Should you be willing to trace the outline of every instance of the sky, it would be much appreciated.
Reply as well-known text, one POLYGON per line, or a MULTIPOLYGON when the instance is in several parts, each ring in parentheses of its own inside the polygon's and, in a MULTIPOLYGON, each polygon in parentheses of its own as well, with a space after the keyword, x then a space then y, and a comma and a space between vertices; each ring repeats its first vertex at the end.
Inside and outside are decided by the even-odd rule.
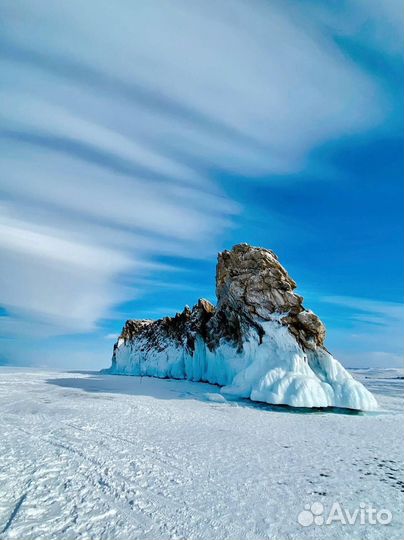
POLYGON ((403 271, 402 8, 400 0, 220 0, 66 1, 2 0, 0 12, 0 364, 95 369, 109 366, 113 343, 127 318, 155 318, 176 313, 202 296, 214 301, 216 253, 242 241, 274 250, 297 284, 306 306, 316 312, 328 327, 327 346, 346 367, 400 366, 402 362, 403 318, 403 271))

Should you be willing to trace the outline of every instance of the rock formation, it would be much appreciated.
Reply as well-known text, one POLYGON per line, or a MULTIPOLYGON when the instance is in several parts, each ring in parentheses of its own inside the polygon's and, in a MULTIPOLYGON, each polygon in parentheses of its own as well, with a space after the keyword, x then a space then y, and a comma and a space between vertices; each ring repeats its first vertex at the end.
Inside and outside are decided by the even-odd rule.
POLYGON ((156 320, 128 320, 114 348, 111 368, 106 372, 179 378, 208 382, 221 385, 223 394, 276 404, 304 407, 324 407, 333 406, 367 410, 376 408, 377 404, 372 395, 341 366, 324 347, 325 328, 318 316, 303 307, 303 298, 294 292, 296 284, 271 250, 240 244, 219 254, 216 275, 217 307, 213 306, 209 301, 202 299, 191 309, 187 307, 175 316, 156 320))

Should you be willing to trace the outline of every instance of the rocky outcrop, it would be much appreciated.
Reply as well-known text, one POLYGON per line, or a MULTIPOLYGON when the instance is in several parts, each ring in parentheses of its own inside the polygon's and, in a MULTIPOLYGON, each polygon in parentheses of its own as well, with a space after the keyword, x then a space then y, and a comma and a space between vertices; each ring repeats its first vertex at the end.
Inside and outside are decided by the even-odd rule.
POLYGON ((295 292, 296 284, 271 250, 240 244, 219 254, 216 273, 217 307, 213 306, 208 300, 201 299, 191 310, 187 305, 181 313, 158 320, 128 320, 115 346, 110 372, 139 374, 200 380, 224 385, 225 392, 262 401, 300 406, 339 406, 361 409, 375 408, 375 399, 329 354, 324 345, 325 328, 319 317, 303 306, 303 298, 295 292))
POLYGON ((303 307, 303 297, 294 293, 296 284, 281 264, 273 251, 261 248, 253 248, 247 244, 240 244, 233 247, 232 251, 225 251, 219 254, 218 259, 216 281, 216 292, 218 300, 218 311, 222 310, 229 316, 232 311, 236 311, 251 324, 251 321, 259 325, 259 321, 270 321, 276 313, 285 315, 279 320, 286 326, 304 348, 313 349, 317 346, 323 346, 325 337, 325 327, 317 316, 303 307))
POLYGON ((134 343, 136 341, 142 342, 141 352, 145 352, 149 350, 164 351, 168 343, 185 348, 191 355, 194 352, 196 336, 200 336, 207 340, 207 325, 215 312, 215 308, 208 300, 200 299, 196 305, 191 309, 186 305, 184 310, 173 317, 167 317, 157 320, 128 320, 125 325, 117 341, 114 346, 113 365, 116 360, 116 352, 120 346, 134 343))

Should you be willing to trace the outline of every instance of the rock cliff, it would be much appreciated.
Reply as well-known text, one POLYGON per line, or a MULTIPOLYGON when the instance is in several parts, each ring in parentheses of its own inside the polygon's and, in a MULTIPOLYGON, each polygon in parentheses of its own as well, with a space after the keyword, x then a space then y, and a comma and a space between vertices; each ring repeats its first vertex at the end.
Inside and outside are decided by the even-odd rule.
POLYGON ((198 380, 221 385, 224 394, 277 404, 304 407, 324 407, 333 406, 367 410, 377 408, 374 397, 341 366, 324 347, 325 327, 316 314, 304 308, 302 297, 295 293, 296 284, 271 250, 240 244, 219 254, 216 273, 217 307, 202 298, 191 310, 188 306, 175 316, 156 320, 128 320, 114 348, 111 368, 107 372, 198 380))

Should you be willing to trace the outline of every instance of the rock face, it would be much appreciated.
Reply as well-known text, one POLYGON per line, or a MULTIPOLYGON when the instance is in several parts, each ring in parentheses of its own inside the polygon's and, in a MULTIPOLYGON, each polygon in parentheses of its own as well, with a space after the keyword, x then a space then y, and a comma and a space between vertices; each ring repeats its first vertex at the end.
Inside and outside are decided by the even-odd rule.
POLYGON ((342 367, 324 347, 325 328, 318 316, 303 307, 303 298, 294 292, 296 284, 271 250, 240 244, 219 254, 216 275, 217 307, 213 306, 208 300, 201 299, 191 310, 188 306, 174 317, 168 317, 158 320, 128 320, 114 348, 111 368, 106 372, 179 378, 209 382, 221 385, 224 394, 277 404, 304 407, 324 407, 333 406, 369 410, 378 407, 373 396, 342 367))
POLYGON ((286 325, 302 346, 311 349, 323 345, 325 337, 325 327, 317 316, 313 313, 304 309, 302 304, 303 298, 293 292, 296 287, 295 282, 279 262, 274 252, 261 248, 253 248, 246 244, 238 244, 230 251, 225 251, 218 256, 216 283, 216 292, 218 300, 218 309, 230 316, 232 312, 236 312, 247 321, 254 322, 271 320, 274 313, 285 314, 281 319, 282 324, 286 325))

